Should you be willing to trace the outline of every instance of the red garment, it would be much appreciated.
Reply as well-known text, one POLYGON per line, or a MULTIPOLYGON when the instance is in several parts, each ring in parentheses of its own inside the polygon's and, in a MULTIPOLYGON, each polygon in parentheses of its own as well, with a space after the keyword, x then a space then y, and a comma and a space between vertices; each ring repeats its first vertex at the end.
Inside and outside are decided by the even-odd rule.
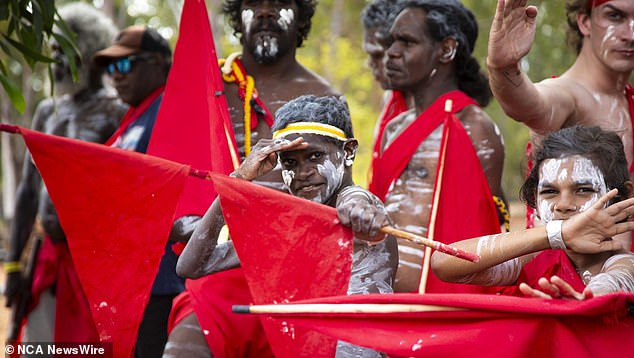
POLYGON ((172 311, 168 325, 169 332, 184 318, 190 314, 195 312, 208 345, 214 357, 232 358, 253 357, 274 357, 263 328, 259 317, 250 315, 238 315, 231 312, 232 304, 248 304, 253 302, 242 268, 238 268, 212 274, 197 280, 188 280, 186 290, 174 299, 172 311))
MULTIPOLYGON (((67 238, 68 246, 79 280, 88 300, 93 318, 101 341, 113 342, 114 357, 128 357, 133 349, 137 331, 159 264, 170 231, 176 204, 189 171, 189 167, 147 155, 68 138, 53 136, 14 126, 0 125, 0 129, 21 133, 47 188, 67 238)), ((58 295, 65 302, 64 293, 80 290, 73 282, 72 271, 64 263, 68 261, 61 255, 62 274, 58 283, 58 295)), ((60 320, 65 329, 78 328, 60 320)), ((78 307, 65 307, 72 310, 78 307)))
POLYGON ((447 116, 444 109, 446 100, 451 99, 453 102, 451 113, 455 113, 459 112, 468 105, 476 105, 475 101, 459 91, 452 91, 441 96, 433 103, 395 139, 388 146, 382 153, 380 162, 373 168, 375 174, 373 178, 374 188, 374 192, 380 199, 384 200, 389 191, 392 184, 401 174, 407 165, 421 143, 436 129, 444 122, 447 116))
POLYGON ((380 116, 375 130, 371 163, 368 172, 368 190, 374 193, 376 184, 373 182, 374 170, 378 165, 381 155, 381 146, 384 133, 387 124, 399 114, 405 112, 408 108, 407 103, 402 93, 397 90, 391 90, 389 98, 380 116))
POLYGON ((293 304, 350 304, 358 310, 362 304, 375 304, 379 313, 308 313, 268 314, 289 325, 312 328, 339 339, 385 352, 392 357, 568 357, 583 358, 606 357, 630 357, 634 351, 634 319, 627 311, 634 306, 634 293, 616 293, 583 301, 567 300, 550 300, 479 294, 409 294, 340 296, 298 301, 293 304), (441 306, 463 308, 468 310, 452 311, 433 309, 427 312, 408 312, 408 309, 423 309, 422 305, 441 306), (384 305, 401 304, 407 306, 390 313, 384 305))
MULTIPOLYGON (((455 114, 469 105, 476 105, 475 101, 461 91, 452 91, 441 96, 432 104, 413 122, 386 148, 375 171, 377 187, 375 194, 384 199, 391 185, 400 175, 423 140, 444 122, 441 148, 434 187, 434 193, 440 192, 437 203, 433 204, 437 211, 436 221, 430 214, 429 229, 434 224, 434 240, 449 244, 457 241, 489 234, 500 233, 500 228, 497 212, 486 178, 470 138, 455 114), (445 112, 445 103, 449 99, 453 104, 450 113, 445 112), (465 185, 465 178, 469 178, 468 185, 465 185), (460 225, 456 225, 456 220, 460 220, 460 225)), ((430 272, 425 292, 489 292, 493 289, 472 285, 463 285, 443 282, 430 272)))
POLYGON ((136 107, 130 107, 122 119, 117 129, 110 138, 106 141, 105 146, 112 146, 119 137, 124 134, 127 129, 140 115, 144 113, 149 106, 154 102, 154 100, 162 94, 166 86, 161 86, 157 88, 149 95, 136 107))
POLYGON ((581 292, 585 289, 585 285, 579 276, 574 266, 566 254, 564 250, 546 250, 541 252, 534 258, 524 266, 515 285, 504 288, 501 293, 505 295, 510 295, 524 297, 524 294, 519 291, 519 284, 526 283, 531 287, 538 287, 537 283, 540 278, 544 277, 549 278, 553 276, 558 276, 571 285, 577 292, 581 292))
POLYGON ((65 243, 54 243, 49 237, 45 237, 39 250, 33 278, 31 309, 38 305, 41 294, 46 290, 56 285, 55 294, 56 298, 55 317, 55 327, 54 338, 55 342, 99 342, 99 336, 92 318, 89 303, 84 293, 73 264, 68 247, 65 243))

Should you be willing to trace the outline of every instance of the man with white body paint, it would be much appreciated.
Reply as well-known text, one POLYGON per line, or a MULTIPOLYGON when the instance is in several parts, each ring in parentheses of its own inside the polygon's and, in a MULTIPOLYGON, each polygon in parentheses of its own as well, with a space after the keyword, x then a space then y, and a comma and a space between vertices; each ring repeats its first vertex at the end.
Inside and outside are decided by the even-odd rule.
MULTIPOLYGON (((350 226, 355 234, 352 270, 347 294, 392 293, 392 285, 398 261, 396 240, 378 232, 381 227, 388 224, 387 214, 381 202, 370 193, 354 185, 352 178, 352 166, 358 144, 353 135, 349 112, 345 102, 335 97, 302 96, 290 101, 276 112, 273 139, 262 139, 253 147, 253 151, 231 175, 251 182, 281 165, 285 189, 293 195, 337 208, 341 223, 350 226)), ((217 198, 198 225, 181 256, 177 268, 178 273, 191 279, 206 275, 211 278, 217 275, 236 273, 240 264, 231 241, 218 243, 223 220, 220 203, 217 198)), ((217 323, 212 326, 206 338, 213 357, 268 357, 272 355, 258 317, 237 315, 226 312, 215 317, 217 323)), ((166 349, 166 356, 186 355, 190 349, 186 344, 192 344, 192 330, 174 328, 166 349)), ((379 357, 378 353, 368 349, 340 343, 337 348, 337 357, 379 357)), ((225 293, 238 302, 252 302, 247 288, 245 296, 238 296, 240 288, 235 284, 225 293)), ((216 302, 207 302, 209 306, 216 307, 216 302)))
MULTIPOLYGON (((239 36, 243 49, 242 53, 229 56, 225 61, 221 59, 225 93, 233 126, 234 138, 242 159, 250 152, 252 146, 262 139, 270 139, 272 134, 270 127, 273 123, 273 113, 288 101, 300 95, 311 94, 322 96, 338 95, 337 91, 321 77, 304 67, 295 57, 296 51, 307 37, 311 26, 311 19, 315 11, 316 0, 224 0, 223 11, 235 34, 239 36)), ((210 300, 209 294, 216 294, 209 289, 210 277, 203 277, 195 281, 189 280, 186 285, 186 290, 174 301, 171 320, 171 325, 175 331, 171 335, 179 335, 185 330, 191 329, 198 340, 194 345, 203 346, 208 352, 207 344, 201 332, 201 326, 206 327, 205 320, 210 316, 205 311, 206 302, 210 300)), ((285 190, 279 168, 253 181, 279 190, 285 190)), ((193 222, 188 228, 193 229, 197 223, 193 222)), ((187 342, 194 342, 189 337, 187 342)))
MULTIPOLYGON (((533 83, 522 70, 521 61, 528 53, 533 43, 536 29, 537 7, 527 5, 527 0, 499 0, 489 38, 487 64, 492 92, 508 116, 530 127, 531 133, 531 143, 536 145, 543 136, 558 129, 576 125, 597 126, 617 133, 622 139, 630 171, 634 169, 634 150, 632 124, 634 108, 634 92, 629 84, 629 79, 634 67, 634 2, 630 0, 568 0, 566 8, 569 28, 568 39, 579 55, 573 65, 560 76, 533 83)), ((631 244, 631 237, 619 238, 629 250, 631 244)))
MULTIPOLYGON (((504 150, 501 136, 495 124, 479 106, 484 106, 491 100, 487 81, 472 53, 477 37, 478 28, 473 14, 458 1, 424 0, 405 1, 404 8, 396 18, 390 30, 392 44, 387 50, 386 72, 392 88, 403 92, 405 96, 413 98, 415 107, 394 118, 386 127, 382 143, 380 164, 374 169, 373 182, 383 181, 374 192, 380 198, 385 198, 386 209, 397 228, 425 236, 428 232, 442 136, 445 100, 450 99, 453 104, 451 110, 457 117, 470 139, 492 195, 498 197, 500 203, 504 203, 501 182, 504 154, 504 150), (435 123, 440 117, 440 122, 432 128, 417 131, 430 133, 425 138, 416 137, 418 145, 412 155, 400 148, 406 147, 410 141, 407 136, 412 127, 435 123), (382 166, 401 160, 408 163, 403 170, 386 170, 382 166), (440 106, 440 115, 430 114, 434 110, 440 106)), ((399 239, 399 267, 395 284, 395 292, 418 292, 424 265, 424 247, 399 239)))
MULTIPOLYGON (((311 19, 315 11, 316 0, 272 0, 260 1, 226 0, 223 5, 223 11, 226 15, 235 35, 239 36, 243 49, 242 53, 229 56, 223 63, 222 69, 227 100, 232 121, 236 142, 242 157, 248 155, 251 146, 263 138, 271 139, 271 126, 273 122, 273 114, 283 105, 291 99, 304 94, 323 96, 340 94, 322 78, 299 63, 296 58, 296 51, 307 37, 311 26, 311 19)), ((257 181, 270 182, 269 185, 282 190, 279 172, 275 171, 270 175, 257 181)))
POLYGON ((535 154, 535 164, 521 190, 522 198, 534 209, 545 226, 514 232, 469 239, 451 245, 478 254, 482 257, 478 263, 465 263, 438 252, 432 256, 432 268, 438 277, 448 281, 484 285, 515 285, 523 295, 546 298, 568 297, 580 300, 619 291, 634 292, 634 255, 623 247, 619 241, 611 239, 616 234, 630 232, 634 229, 634 222, 626 221, 634 212, 633 184, 630 180, 622 143, 617 134, 592 127, 575 126, 563 129, 545 137, 535 154))

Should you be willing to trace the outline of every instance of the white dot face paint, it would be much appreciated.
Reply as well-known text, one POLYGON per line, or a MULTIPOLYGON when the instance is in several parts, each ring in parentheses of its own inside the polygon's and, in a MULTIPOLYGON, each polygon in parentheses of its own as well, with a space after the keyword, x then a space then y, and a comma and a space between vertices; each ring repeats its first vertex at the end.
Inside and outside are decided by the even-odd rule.
POLYGON ((277 21, 278 25, 285 31, 287 31, 294 19, 294 11, 291 9, 281 9, 279 12, 279 17, 277 21))
POLYGON ((570 217, 586 210, 599 200, 599 198, 608 192, 602 172, 590 159, 577 155, 567 157, 554 159, 548 159, 542 162, 537 190, 537 210, 541 220, 545 224, 553 220, 567 219, 570 217))
POLYGON ((245 35, 248 35, 251 29, 252 24, 254 16, 254 11, 250 9, 246 9, 242 11, 241 16, 243 27, 244 27, 245 35))

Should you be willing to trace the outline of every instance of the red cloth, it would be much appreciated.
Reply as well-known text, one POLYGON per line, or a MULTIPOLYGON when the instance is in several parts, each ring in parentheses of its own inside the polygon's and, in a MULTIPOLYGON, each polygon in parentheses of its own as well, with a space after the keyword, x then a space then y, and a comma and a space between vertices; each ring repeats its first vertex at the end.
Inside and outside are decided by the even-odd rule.
POLYGON ((117 139, 122 136, 132 122, 133 123, 154 101, 158 97, 163 93, 165 86, 161 86, 157 88, 149 95, 136 107, 130 107, 122 119, 117 129, 110 138, 106 141, 105 145, 110 146, 114 144, 117 139))
MULTIPOLYGON (((7 129, 21 133, 47 188, 67 238, 68 245, 79 280, 87 297, 100 340, 113 342, 114 356, 123 357, 131 354, 136 339, 137 331, 159 264, 170 231, 176 204, 189 171, 189 167, 150 156, 78 140, 48 135, 18 127, 12 127, 7 129)), ((59 322, 68 328, 73 329, 67 322, 59 322)), ((0 129, 7 130, 4 124, 0 129)))
MULTIPOLYGON (((469 105, 476 105, 475 101, 461 91, 452 91, 441 96, 432 104, 413 122, 386 148, 375 171, 377 187, 375 194, 382 198, 387 194, 392 182, 398 178, 423 140, 444 122, 443 133, 434 189, 434 193, 440 190, 439 200, 436 204, 437 214, 435 222, 431 216, 427 227, 434 225, 434 240, 448 244, 469 238, 501 232, 496 208, 484 173, 470 138, 455 114, 469 105), (446 100, 452 100, 451 114, 444 111, 446 100), (456 220, 460 220, 460 225, 456 225, 456 220), (444 165, 440 163, 444 157, 444 165)), ((440 280, 430 271, 425 292, 489 292, 493 289, 478 286, 447 283, 440 280)))
POLYGON ((445 121, 447 114, 444 109, 446 100, 453 100, 452 113, 456 113, 462 110, 466 105, 476 105, 475 101, 459 91, 451 91, 441 96, 433 103, 413 122, 383 151, 381 158, 374 170, 373 182, 374 188, 373 193, 383 200, 384 200, 393 182, 400 176, 419 146, 422 141, 445 121))
POLYGON ((374 173, 374 168, 378 167, 378 162, 381 158, 381 145, 385 129, 388 123, 398 115, 408 109, 407 103, 402 93, 397 90, 392 90, 389 98, 379 118, 374 135, 372 157, 368 173, 368 190, 375 193, 376 185, 373 181, 374 173))
POLYGON ((357 345, 361 345, 385 352, 392 357, 554 357, 625 357, 634 352, 634 318, 627 313, 634 303, 634 293, 618 293, 583 301, 563 300, 549 300, 492 295, 472 294, 410 294, 341 296, 293 302, 297 304, 354 304, 356 309, 361 304, 378 304, 431 305, 466 308, 466 311, 408 312, 403 308, 393 313, 360 313, 280 314, 270 315, 289 325, 309 327, 357 345))
POLYGON ((241 303, 253 303, 252 298, 241 268, 211 274, 201 279, 187 281, 188 289, 174 299, 169 325, 169 331, 185 317, 194 312, 194 302, 205 300, 206 304, 196 306, 196 315, 213 356, 227 358, 256 357, 260 358, 274 357, 272 352, 259 317, 248 315, 239 315, 231 313, 232 304, 241 303))
MULTIPOLYGON (((342 226, 338 221, 336 209, 240 180, 214 174, 212 178, 218 191, 227 225, 255 303, 264 304, 287 302, 310 298, 346 294, 351 273, 353 238, 351 230, 342 226)), ((310 352, 310 356, 328 357, 334 354, 335 342, 322 335, 290 326, 280 330, 276 321, 264 320, 263 325, 276 357, 298 357, 310 352)))
MULTIPOLYGON (((147 153, 181 163, 190 165, 195 168, 228 174, 239 164, 239 157, 234 138, 233 129, 224 92, 222 78, 217 63, 215 48, 204 0, 188 0, 184 3, 179 30, 179 35, 174 54, 174 62, 171 68, 163 98, 149 144, 147 153)), ((175 213, 176 218, 186 215, 203 215, 214 200, 216 193, 211 182, 189 177, 175 213)))
POLYGON ((517 281, 516 285, 504 288, 501 293, 515 296, 524 297, 524 295, 519 289, 519 284, 526 283, 532 287, 537 287, 538 280, 543 277, 549 278, 555 275, 567 282, 578 292, 582 292, 585 286, 571 261, 567 256, 564 250, 545 250, 537 255, 537 256, 524 266, 517 281))
POLYGON ((92 318, 89 304, 84 293, 75 270, 67 245, 63 243, 53 243, 49 237, 45 237, 37 257, 32 287, 33 300, 31 304, 33 308, 38 305, 40 296, 44 291, 56 285, 55 329, 54 336, 55 342, 95 342, 99 340, 99 336, 92 318))

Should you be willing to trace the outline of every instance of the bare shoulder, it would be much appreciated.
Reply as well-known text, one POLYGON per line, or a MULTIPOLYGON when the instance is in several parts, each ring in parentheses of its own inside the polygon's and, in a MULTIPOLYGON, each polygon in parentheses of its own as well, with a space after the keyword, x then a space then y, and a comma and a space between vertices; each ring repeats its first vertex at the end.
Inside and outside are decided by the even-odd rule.
POLYGON ((383 143, 389 143, 414 121, 416 118, 416 112, 413 108, 399 114, 395 117, 386 125, 383 139, 383 143))
POLYGON ((491 118, 483 109, 476 105, 469 105, 456 115, 457 116, 465 128, 469 132, 472 137, 479 137, 498 138, 502 136, 496 124, 491 118))
POLYGON ((568 118, 578 107, 578 105, 586 102, 591 94, 585 86, 573 77, 566 74, 562 75, 564 76, 546 79, 536 84, 536 85, 542 96, 548 100, 551 107, 555 107, 559 111, 564 111, 568 118))
POLYGON ((292 82, 294 86, 299 90, 298 93, 305 94, 311 94, 319 96, 341 96, 341 93, 336 89, 325 79, 316 73, 301 65, 300 65, 296 72, 292 82))

